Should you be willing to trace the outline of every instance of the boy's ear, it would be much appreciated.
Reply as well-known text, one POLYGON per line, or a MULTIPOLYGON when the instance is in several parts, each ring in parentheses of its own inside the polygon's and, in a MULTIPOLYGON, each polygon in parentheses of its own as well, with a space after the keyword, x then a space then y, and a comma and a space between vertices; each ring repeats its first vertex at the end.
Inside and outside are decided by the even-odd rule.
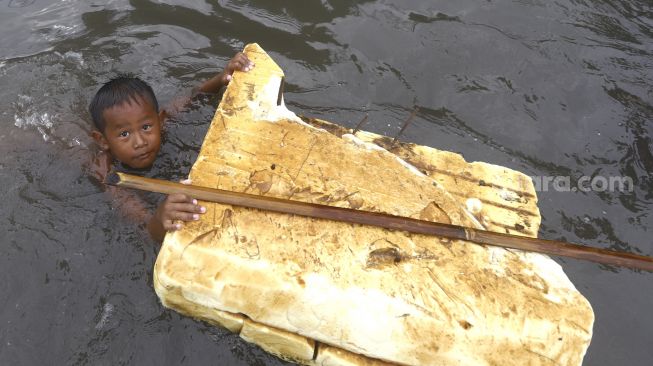
POLYGON ((94 139, 99 146, 101 150, 105 151, 109 150, 109 145, 107 140, 103 134, 97 130, 93 130, 91 133, 92 138, 94 139))
POLYGON ((158 116, 159 122, 159 127, 161 131, 163 131, 165 127, 165 120, 167 117, 168 116, 165 110, 163 109, 162 108, 159 112, 158 116))

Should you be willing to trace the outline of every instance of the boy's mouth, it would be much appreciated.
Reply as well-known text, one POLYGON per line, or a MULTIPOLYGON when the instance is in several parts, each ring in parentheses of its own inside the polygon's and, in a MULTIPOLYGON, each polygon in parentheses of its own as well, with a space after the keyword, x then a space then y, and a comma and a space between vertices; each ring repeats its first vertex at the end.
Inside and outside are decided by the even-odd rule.
POLYGON ((133 158, 136 160, 146 160, 150 157, 152 152, 145 152, 145 153, 138 155, 133 158))

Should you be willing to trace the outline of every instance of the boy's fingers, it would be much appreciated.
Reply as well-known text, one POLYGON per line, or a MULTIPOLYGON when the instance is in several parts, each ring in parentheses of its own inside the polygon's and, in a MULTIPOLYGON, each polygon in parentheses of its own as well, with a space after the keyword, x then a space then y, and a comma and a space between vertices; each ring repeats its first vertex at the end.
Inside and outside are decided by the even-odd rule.
POLYGON ((236 54, 233 59, 236 60, 241 61, 248 64, 249 60, 246 55, 241 52, 237 54, 236 54))
POLYGON ((199 220, 199 214, 186 212, 176 211, 173 215, 172 219, 186 221, 195 221, 199 220))
POLYGON ((249 60, 245 54, 239 52, 229 61, 222 74, 221 78, 222 84, 227 84, 231 81, 233 72, 238 71, 248 72, 254 67, 254 63, 249 60))
POLYGON ((181 184, 190 185, 191 183, 191 179, 187 178, 189 179, 185 179, 181 180, 180 181, 181 184))
POLYGON ((232 60, 234 68, 235 69, 242 71, 248 71, 252 69, 254 65, 253 63, 249 61, 246 57, 244 57, 240 59, 236 59, 232 60))
POLYGON ((194 213, 203 213, 207 211, 204 207, 197 204, 189 203, 177 203, 170 207, 170 211, 173 212, 194 213))
POLYGON ((248 64, 245 61, 241 60, 234 60, 234 66, 233 68, 241 71, 245 71, 249 69, 247 69, 248 64))
POLYGON ((176 223, 172 220, 165 220, 163 223, 164 229, 167 231, 174 231, 179 230, 182 228, 183 224, 179 222, 177 223, 176 223))
POLYGON ((168 201, 171 203, 192 203, 197 201, 188 196, 184 194, 172 194, 168 196, 168 201))
POLYGON ((250 61, 247 57, 243 56, 243 58, 239 59, 240 63, 244 66, 245 66, 249 68, 253 68, 254 67, 254 63, 250 61))
POLYGON ((250 66, 255 66, 254 64, 245 54, 241 53, 240 53, 238 58, 246 64, 250 66))

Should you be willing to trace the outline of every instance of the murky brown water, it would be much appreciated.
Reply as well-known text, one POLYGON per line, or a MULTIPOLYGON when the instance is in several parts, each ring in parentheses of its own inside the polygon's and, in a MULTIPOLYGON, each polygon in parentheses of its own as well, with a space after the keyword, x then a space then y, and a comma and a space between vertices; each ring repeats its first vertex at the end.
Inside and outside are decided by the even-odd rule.
MULTIPOLYGON (((653 126, 653 4, 649 1, 354 1, 314 0, 291 3, 278 1, 81 1, 1 0, 0 11, 0 234, 0 365, 72 364, 275 365, 284 363, 226 332, 162 309, 151 287, 151 274, 157 250, 142 231, 113 211, 110 199, 89 181, 82 166, 89 156, 89 117, 85 109, 97 86, 119 72, 134 72, 152 84, 162 103, 215 73, 244 43, 259 42, 286 71, 286 102, 292 110, 352 127, 369 112, 368 130, 393 136, 415 105, 420 107, 414 123, 403 133, 403 140, 462 153, 469 160, 480 160, 512 167, 534 176, 627 177, 633 181, 633 191, 539 192, 543 225, 539 236, 652 255, 651 235, 653 200, 653 126)), ((650 365, 653 358, 650 336, 653 331, 653 274, 558 258, 575 285, 592 302, 597 318, 585 365, 650 365)), ((173 122, 153 175, 175 180, 189 171, 214 110, 210 103, 197 106, 173 122)))

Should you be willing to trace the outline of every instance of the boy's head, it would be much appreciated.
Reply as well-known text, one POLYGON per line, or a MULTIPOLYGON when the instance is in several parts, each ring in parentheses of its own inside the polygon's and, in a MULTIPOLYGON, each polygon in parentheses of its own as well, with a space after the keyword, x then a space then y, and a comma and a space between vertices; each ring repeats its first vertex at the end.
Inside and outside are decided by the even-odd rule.
POLYGON ((145 168, 152 165, 160 149, 163 112, 159 112, 157 100, 151 87, 140 79, 126 76, 122 76, 111 80, 102 86, 88 106, 96 129, 91 134, 102 150, 109 151, 114 158, 133 168, 145 168))

